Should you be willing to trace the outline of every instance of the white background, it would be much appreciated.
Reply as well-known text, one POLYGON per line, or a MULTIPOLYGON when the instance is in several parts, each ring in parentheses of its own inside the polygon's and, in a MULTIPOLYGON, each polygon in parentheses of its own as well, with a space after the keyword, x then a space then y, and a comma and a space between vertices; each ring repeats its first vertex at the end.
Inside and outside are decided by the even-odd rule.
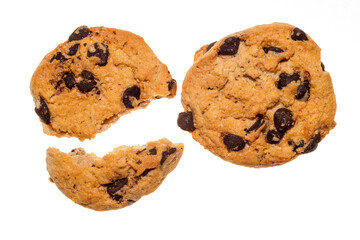
POLYGON ((58 1, 2 1, 0 8, 0 22, 1 26, 0 51, 1 156, 0 239, 247 239, 347 239, 360 239, 360 166, 359 147, 360 35, 360 0, 296 1, 184 1, 64 1, 58 1), (317 150, 282 166, 265 169, 254 169, 238 166, 217 158, 192 139, 190 134, 179 129, 176 123, 178 113, 182 111, 180 101, 181 85, 187 69, 192 65, 193 55, 200 46, 217 40, 231 33, 257 25, 276 21, 289 23, 302 29, 313 38, 322 49, 322 60, 332 77, 338 105, 336 118, 337 126, 319 145, 317 150), (70 35, 79 25, 112 27, 131 31, 142 36, 157 55, 167 66, 178 83, 178 93, 177 98, 156 100, 145 109, 137 111, 123 117, 107 131, 98 135, 94 140, 81 142, 73 138, 57 138, 43 134, 40 122, 34 111, 34 106, 29 89, 30 78, 42 58, 70 35), (114 211, 98 212, 81 207, 64 196, 48 179, 45 161, 45 152, 48 146, 54 146, 67 152, 76 147, 83 147, 88 151, 102 156, 117 146, 143 144, 163 137, 185 144, 185 151, 178 166, 156 191, 129 207, 114 211))

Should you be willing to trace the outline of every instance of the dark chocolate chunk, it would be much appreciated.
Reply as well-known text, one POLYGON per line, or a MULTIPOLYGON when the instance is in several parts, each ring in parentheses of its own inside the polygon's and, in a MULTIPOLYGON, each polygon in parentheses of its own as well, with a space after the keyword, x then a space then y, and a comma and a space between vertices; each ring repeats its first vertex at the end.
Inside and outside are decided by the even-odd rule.
POLYGON ((176 86, 177 83, 175 79, 172 79, 172 80, 168 82, 168 91, 171 91, 172 90, 174 86, 176 86))
POLYGON ((296 72, 292 74, 285 73, 281 73, 279 76, 279 80, 276 85, 278 89, 281 89, 285 87, 289 84, 294 81, 296 81, 300 79, 300 75, 296 72))
POLYGON ((307 41, 308 39, 308 38, 304 31, 298 28, 295 28, 292 33, 291 38, 295 41, 307 41))
POLYGON ((194 124, 193 121, 193 116, 192 112, 183 112, 179 113, 177 121, 178 126, 183 130, 187 131, 191 131, 195 130, 194 124))
POLYGON ((149 153, 151 155, 156 155, 157 153, 157 151, 155 147, 151 149, 150 148, 149 153))
POLYGON ((81 74, 84 79, 78 83, 77 82, 77 87, 82 93, 86 93, 91 91, 95 86, 97 84, 92 73, 90 71, 84 70, 83 70, 81 74))
POLYGON ((118 179, 111 183, 104 185, 107 187, 107 191, 110 196, 115 200, 118 201, 122 199, 122 196, 115 193, 118 192, 120 190, 127 184, 128 180, 127 178, 120 178, 122 179, 118 179))
POLYGON ((289 140, 288 143, 289 145, 293 146, 293 151, 297 153, 298 153, 298 150, 296 149, 303 147, 305 144, 304 140, 301 140, 296 143, 295 143, 291 140, 289 140))
POLYGON ((72 89, 76 84, 75 78, 73 74, 74 73, 69 72, 65 72, 62 78, 63 82, 64 81, 67 88, 72 89))
POLYGON ((325 66, 321 61, 321 67, 324 72, 325 70, 325 66))
POLYGON ((50 112, 48 108, 47 104, 43 98, 41 96, 40 99, 40 104, 38 108, 36 107, 35 106, 35 111, 36 113, 44 123, 49 124, 50 122, 50 112))
POLYGON ((263 49, 266 54, 270 51, 272 51, 276 53, 280 53, 285 51, 284 50, 280 48, 276 47, 269 46, 271 47, 263 47, 263 49))
POLYGON ((315 135, 305 149, 303 153, 309 153, 315 150, 316 150, 317 147, 319 142, 321 141, 321 137, 320 133, 319 133, 315 135))
POLYGON ((86 26, 82 26, 78 27, 69 37, 68 39, 71 43, 71 41, 75 41, 80 40, 86 37, 91 34, 91 33, 90 29, 86 26))
POLYGON ((233 134, 228 134, 223 137, 223 142, 228 150, 231 151, 238 151, 242 150, 245 146, 245 141, 240 136, 233 134))
POLYGON ((207 46, 206 51, 208 51, 213 47, 216 42, 217 41, 211 43, 207 46))
POLYGON ((147 168, 149 169, 145 169, 144 171, 140 176, 140 177, 144 177, 151 171, 155 169, 156 168, 147 168))
POLYGON ((237 53, 238 51, 239 46, 240 42, 240 39, 235 37, 230 37, 226 39, 225 39, 224 43, 223 43, 218 52, 219 55, 233 55, 237 53))
POLYGON ((301 84, 299 85, 297 89, 295 94, 295 98, 298 100, 303 99, 305 101, 307 101, 309 99, 310 95, 310 84, 308 80, 306 80, 301 84))
POLYGON ((80 45, 81 44, 77 43, 73 45, 69 48, 69 50, 68 55, 71 56, 75 55, 78 50, 78 49, 80 45))
POLYGON ((128 88, 124 91, 122 98, 122 100, 126 108, 134 108, 133 103, 133 98, 136 98, 134 99, 139 100, 140 96, 140 88, 137 86, 133 86, 128 88))
POLYGON ((161 166, 169 156, 176 152, 176 148, 172 148, 168 150, 162 152, 162 157, 160 162, 161 166))
POLYGON ((244 130, 248 133, 249 133, 253 131, 255 131, 259 129, 265 122, 265 120, 263 120, 263 116, 262 114, 258 114, 257 117, 257 119, 255 123, 247 129, 244 130))
POLYGON ((279 143, 284 135, 284 133, 279 132, 275 130, 269 130, 266 136, 266 141, 271 144, 275 144, 279 143))
POLYGON ((50 60, 50 63, 54 61, 55 60, 59 60, 57 61, 63 62, 67 60, 68 60, 61 52, 57 52, 50 60))
POLYGON ((100 46, 99 43, 94 43, 94 44, 90 46, 87 52, 87 57, 92 57, 94 56, 100 59, 96 64, 100 66, 105 66, 107 63, 108 57, 109 55, 108 46, 102 42, 100 46))
POLYGON ((293 126, 294 122, 293 117, 293 115, 291 111, 285 108, 280 108, 275 112, 274 117, 274 123, 275 127, 279 132, 284 133, 293 126))

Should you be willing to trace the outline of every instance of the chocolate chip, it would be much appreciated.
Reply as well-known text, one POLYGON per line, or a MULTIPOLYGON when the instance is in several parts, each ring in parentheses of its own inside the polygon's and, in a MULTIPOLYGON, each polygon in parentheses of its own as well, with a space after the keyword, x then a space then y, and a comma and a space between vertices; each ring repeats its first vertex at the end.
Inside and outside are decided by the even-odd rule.
POLYGON ((275 144, 279 143, 284 135, 284 133, 279 132, 275 130, 269 130, 266 136, 266 141, 271 144, 275 144))
POLYGON ((126 108, 134 108, 133 103, 133 99, 139 100, 140 96, 140 88, 137 86, 133 86, 128 88, 124 91, 122 98, 122 100, 126 108))
POLYGON ((78 50, 78 49, 80 45, 81 44, 77 43, 73 45, 69 48, 69 50, 68 55, 71 56, 75 55, 78 50))
POLYGON ((319 142, 321 141, 321 137, 320 133, 319 133, 315 135, 305 149, 303 153, 309 153, 315 150, 316 150, 317 147, 319 142))
POLYGON ((280 108, 275 112, 274 117, 274 123, 275 127, 279 132, 284 133, 293 126, 294 122, 293 117, 293 115, 291 111, 285 108, 280 108))
POLYGON ((151 149, 150 148, 149 153, 151 155, 156 155, 157 153, 157 151, 155 147, 151 149))
POLYGON ((307 36, 304 31, 298 28, 295 28, 292 33, 291 38, 295 41, 306 41, 308 40, 307 36))
POLYGON ((75 41, 80 40, 86 37, 91 34, 91 33, 90 29, 86 26, 82 26, 78 27, 69 37, 68 39, 71 43, 71 41, 75 41))
POLYGON ((300 75, 296 72, 292 74, 285 73, 281 73, 279 76, 279 80, 276 84, 277 88, 280 89, 284 88, 285 87, 289 84, 294 81, 296 81, 300 79, 300 75))
POLYGON ((233 134, 228 134, 223 137, 223 142, 228 150, 231 151, 238 151, 242 150, 245 146, 245 141, 240 136, 233 134))
POLYGON ((321 61, 321 67, 324 72, 325 70, 325 66, 321 61))
POLYGON ((253 131, 255 131, 259 129, 265 122, 265 120, 263 120, 263 116, 262 114, 258 114, 257 117, 257 119, 255 123, 247 129, 244 130, 248 133, 249 133, 253 131))
POLYGON ((217 41, 211 43, 207 46, 206 51, 208 51, 213 47, 216 42, 217 41))
POLYGON ((77 82, 77 87, 82 93, 86 93, 91 91, 95 86, 97 84, 92 73, 90 71, 84 70, 83 70, 81 74, 84 79, 78 83, 77 82))
POLYGON ((144 171, 140 176, 140 177, 144 177, 151 171, 155 169, 156 168, 147 168, 149 169, 145 169, 144 171))
POLYGON ((179 113, 177 121, 178 126, 183 130, 187 131, 191 131, 195 130, 194 124, 193 121, 193 116, 192 112, 183 112, 179 113))
POLYGON ((240 40, 239 38, 234 37, 230 37, 226 39, 225 39, 224 43, 223 43, 218 52, 219 55, 233 55, 237 53, 238 51, 240 40))
POLYGON ((263 47, 263 49, 266 54, 270 51, 272 51, 276 53, 280 53, 285 51, 280 48, 276 47, 269 46, 271 47, 263 47))
POLYGON ((48 108, 47 104, 43 98, 41 96, 40 99, 40 104, 38 108, 36 107, 35 106, 35 111, 36 113, 44 123, 49 124, 50 122, 50 112, 48 108))
POLYGON ((161 166, 169 156, 176 152, 176 148, 172 148, 168 150, 162 152, 162 157, 160 162, 161 166))
POLYGON ((172 79, 172 80, 168 82, 168 91, 171 91, 173 88, 177 83, 175 79, 172 79))
POLYGON ((137 152, 136 151, 136 155, 138 155, 143 152, 146 151, 146 148, 145 148, 141 150, 137 152))
POLYGON ((302 100, 307 101, 309 99, 310 95, 310 84, 308 80, 306 80, 301 84, 299 85, 296 91, 295 97, 297 100, 304 99, 302 100))
POLYGON ((73 74, 74 73, 69 72, 65 72, 62 78, 63 82, 64 81, 67 88, 72 89, 76 84, 75 78, 73 74))
POLYGON ((90 46, 87 52, 87 57, 92 57, 94 56, 100 59, 96 64, 100 66, 105 66, 107 63, 108 57, 109 55, 108 46, 102 42, 100 46, 99 43, 94 43, 94 44, 90 46))
POLYGON ((118 192, 120 190, 127 184, 128 180, 127 178, 120 178, 122 179, 118 179, 111 183, 104 185, 107 187, 107 191, 110 196, 115 200, 118 201, 122 199, 122 196, 115 193, 118 192))
POLYGON ((301 140, 296 143, 294 143, 291 139, 290 141, 289 139, 288 144, 293 146, 293 151, 297 153, 298 153, 297 149, 303 147, 305 144, 304 140, 301 140))
POLYGON ((55 60, 59 60, 57 61, 63 62, 67 60, 68 60, 61 52, 57 52, 50 60, 50 63, 54 61, 55 60))

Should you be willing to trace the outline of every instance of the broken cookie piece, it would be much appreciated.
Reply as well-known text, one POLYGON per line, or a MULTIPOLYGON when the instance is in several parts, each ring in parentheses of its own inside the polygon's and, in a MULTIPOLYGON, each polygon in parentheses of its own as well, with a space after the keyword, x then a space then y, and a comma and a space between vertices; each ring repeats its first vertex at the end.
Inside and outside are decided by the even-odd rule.
POLYGON ((33 98, 36 106, 35 111, 43 124, 44 132, 50 135, 76 137, 82 141, 94 138, 96 134, 105 130, 121 116, 139 108, 144 108, 154 99, 165 98, 173 98, 176 94, 177 84, 169 72, 167 66, 160 61, 146 43, 143 38, 130 32, 106 27, 91 27, 81 26, 74 31, 66 41, 47 54, 37 68, 32 77, 30 87, 33 98))
POLYGON ((177 165, 182 155, 184 149, 183 144, 174 144, 165 138, 142 146, 120 146, 108 154, 101 158, 92 153, 88 154, 81 148, 74 149, 68 155, 55 148, 48 148, 46 157, 47 167, 51 181, 55 183, 59 190, 74 202, 88 208, 101 211, 119 209, 127 206, 137 201, 143 196, 151 193, 157 189, 165 178, 177 165))

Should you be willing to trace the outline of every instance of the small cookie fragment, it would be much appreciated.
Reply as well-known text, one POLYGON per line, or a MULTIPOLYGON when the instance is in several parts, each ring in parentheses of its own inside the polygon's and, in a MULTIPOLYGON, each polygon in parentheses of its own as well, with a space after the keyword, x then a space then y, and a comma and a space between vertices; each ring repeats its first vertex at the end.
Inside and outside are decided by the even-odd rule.
POLYGON ((165 178, 177 165, 181 157, 183 150, 183 144, 174 144, 165 138, 161 140, 150 142, 143 146, 121 146, 115 149, 110 153, 101 158, 92 153, 88 154, 81 148, 75 149, 68 154, 62 152, 55 148, 48 148, 46 157, 47 167, 51 181, 55 183, 59 190, 74 202, 88 208, 101 211, 119 209, 128 206, 137 201, 143 196, 149 194, 157 189, 165 178))
POLYGON ((274 24, 261 25, 231 34, 211 44, 202 46, 195 54, 193 66, 189 69, 184 80, 182 90, 182 104, 186 112, 191 109, 191 113, 184 112, 178 115, 178 126, 183 130, 191 132, 193 138, 214 154, 227 161, 237 164, 250 167, 267 167, 281 165, 294 159, 301 154, 310 152, 315 150, 320 142, 336 125, 334 118, 336 110, 336 101, 331 78, 321 61, 320 49, 312 39, 301 29, 284 23, 272 23, 274 24))

